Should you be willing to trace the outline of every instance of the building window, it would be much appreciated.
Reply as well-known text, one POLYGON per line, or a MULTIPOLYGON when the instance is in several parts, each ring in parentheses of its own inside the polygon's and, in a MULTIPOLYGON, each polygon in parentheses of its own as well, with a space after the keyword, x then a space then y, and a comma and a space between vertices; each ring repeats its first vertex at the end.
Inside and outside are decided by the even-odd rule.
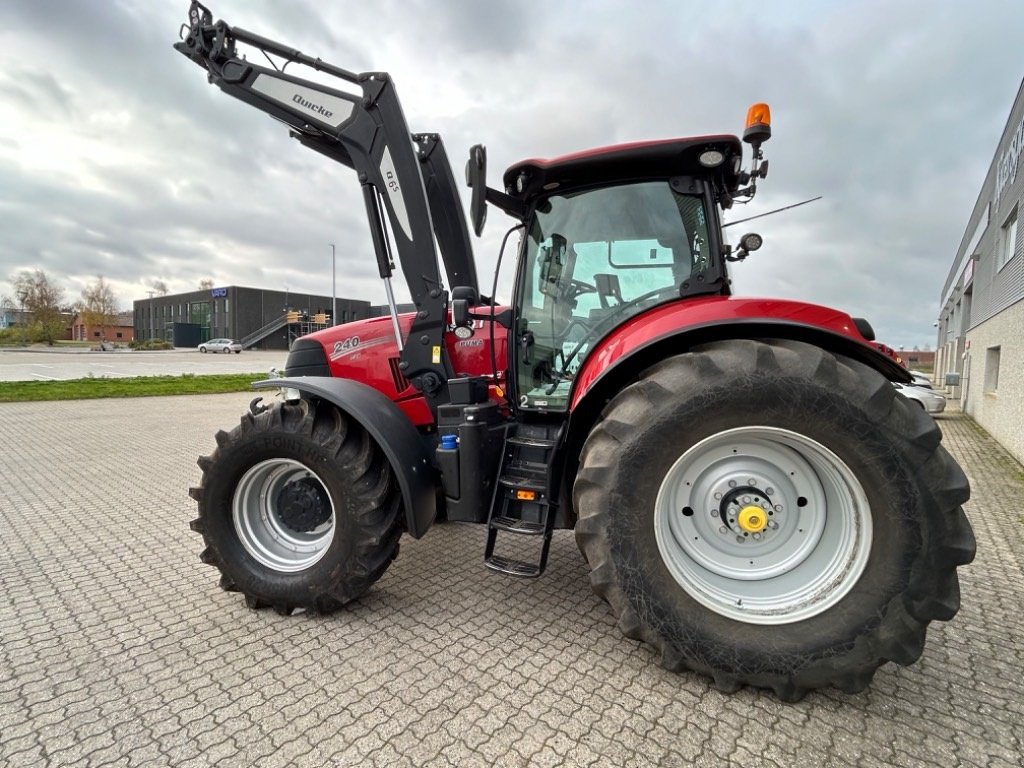
POLYGON ((1001 233, 997 258, 997 270, 1001 270, 1015 255, 1017 236, 1017 208, 1015 207, 1001 229, 1001 233))
POLYGON ((116 334, 116 338, 122 338, 123 336, 122 332, 117 332, 116 334))
POLYGON ((991 347, 986 350, 984 391, 987 393, 993 393, 997 392, 998 386, 1001 347, 991 347))

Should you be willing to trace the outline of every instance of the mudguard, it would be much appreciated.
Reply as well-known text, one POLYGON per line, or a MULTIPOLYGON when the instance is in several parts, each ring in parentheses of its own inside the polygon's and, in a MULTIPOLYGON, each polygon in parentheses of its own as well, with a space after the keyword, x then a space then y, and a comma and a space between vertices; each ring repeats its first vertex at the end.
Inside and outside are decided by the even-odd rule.
POLYGON ((416 539, 422 537, 436 518, 436 491, 435 472, 425 443, 421 435, 395 403, 373 388, 352 380, 327 377, 295 377, 264 380, 253 384, 253 389, 292 388, 306 395, 325 400, 333 404, 359 423, 380 446, 391 465, 399 484, 403 499, 407 532, 416 539))
POLYGON ((595 392, 602 392, 612 380, 621 385, 620 377, 628 378, 665 357, 682 352, 698 344, 730 338, 784 338, 808 342, 868 364, 893 381, 908 382, 911 376, 899 364, 882 354, 861 335, 854 320, 848 314, 826 307, 792 300, 713 296, 665 305, 633 317, 605 336, 588 356, 575 378, 570 398, 570 410, 574 412, 595 392))

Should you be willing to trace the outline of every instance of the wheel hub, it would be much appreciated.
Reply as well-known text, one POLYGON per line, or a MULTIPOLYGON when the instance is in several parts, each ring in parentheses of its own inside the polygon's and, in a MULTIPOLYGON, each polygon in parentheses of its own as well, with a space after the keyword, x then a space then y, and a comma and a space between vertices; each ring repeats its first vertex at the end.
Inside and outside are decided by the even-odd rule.
POLYGON ((301 533, 310 532, 329 520, 331 515, 330 502, 322 485, 311 478, 306 477, 283 487, 277 497, 278 515, 282 524, 293 531, 301 533))
POLYGON ((759 533, 765 529, 767 525, 767 513, 759 506, 753 505, 749 505, 742 508, 739 512, 736 518, 738 524, 745 532, 752 533, 759 533))
POLYGON ((774 502, 769 494, 776 493, 765 477, 745 479, 745 485, 739 485, 735 479, 723 480, 720 484, 720 490, 712 495, 714 499, 721 499, 718 508, 718 516, 724 523, 719 530, 720 534, 741 544, 752 541, 760 541, 778 529, 778 520, 771 519, 783 511, 783 504, 774 502))

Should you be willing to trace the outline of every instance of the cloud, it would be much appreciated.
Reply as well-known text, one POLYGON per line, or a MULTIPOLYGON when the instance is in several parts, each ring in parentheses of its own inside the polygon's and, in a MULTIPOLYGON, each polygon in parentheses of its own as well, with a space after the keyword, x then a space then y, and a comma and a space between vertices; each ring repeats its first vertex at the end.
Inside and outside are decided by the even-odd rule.
MULTIPOLYGON (((763 100, 772 104, 774 136, 765 148, 771 170, 754 203, 727 212, 733 220, 821 194, 823 201, 727 230, 735 238, 749 229, 763 233, 767 245, 733 271, 739 293, 794 297, 839 307, 870 318, 886 342, 909 347, 933 342, 940 292, 1020 82, 1015 3, 968 5, 953 2, 735 3, 710 7, 672 2, 505 3, 398 1, 367 4, 209 0, 215 16, 354 71, 388 70, 397 83, 411 129, 442 132, 458 178, 469 145, 487 144, 492 185, 511 163, 624 141, 739 131, 747 104, 763 100)), ((121 0, 107 4, 16 0, 0 5, 0 23, 7 33, 0 62, 0 279, 22 268, 43 268, 75 296, 94 274, 104 273, 126 308, 158 277, 173 291, 193 289, 199 280, 323 292, 330 281, 329 242, 338 245, 339 283, 351 297, 383 300, 354 174, 289 140, 286 128, 208 85, 202 72, 172 49, 189 4, 121 0)), ((477 249, 482 281, 488 284, 507 222, 494 212, 477 249)), ((507 256, 499 294, 508 298, 512 273, 507 256)))

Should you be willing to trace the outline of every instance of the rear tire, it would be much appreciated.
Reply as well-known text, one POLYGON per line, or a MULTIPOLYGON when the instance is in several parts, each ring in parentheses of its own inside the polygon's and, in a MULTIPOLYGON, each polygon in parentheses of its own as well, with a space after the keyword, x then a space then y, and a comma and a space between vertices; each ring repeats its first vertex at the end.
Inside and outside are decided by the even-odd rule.
POLYGON ((960 506, 970 496, 966 476, 940 444, 940 429, 924 411, 910 406, 880 374, 864 365, 799 342, 731 340, 709 344, 657 364, 611 401, 585 443, 574 489, 577 540, 592 570, 591 581, 596 593, 609 602, 625 635, 646 641, 660 651, 662 665, 674 670, 688 668, 711 676, 720 690, 731 691, 743 685, 770 688, 783 700, 797 700, 809 690, 832 685, 850 693, 865 689, 877 668, 888 660, 908 665, 921 656, 928 622, 951 619, 960 606, 956 567, 974 559, 974 536, 960 506))
POLYGON ((217 433, 218 447, 211 456, 198 459, 204 474, 200 486, 189 491, 198 502, 199 514, 190 527, 203 536, 206 545, 200 560, 220 569, 222 589, 242 592, 251 608, 271 607, 285 615, 299 607, 325 613, 361 596, 384 573, 399 551, 401 496, 390 465, 377 444, 361 426, 327 402, 302 400, 295 403, 278 403, 257 415, 246 414, 234 431, 217 433))

